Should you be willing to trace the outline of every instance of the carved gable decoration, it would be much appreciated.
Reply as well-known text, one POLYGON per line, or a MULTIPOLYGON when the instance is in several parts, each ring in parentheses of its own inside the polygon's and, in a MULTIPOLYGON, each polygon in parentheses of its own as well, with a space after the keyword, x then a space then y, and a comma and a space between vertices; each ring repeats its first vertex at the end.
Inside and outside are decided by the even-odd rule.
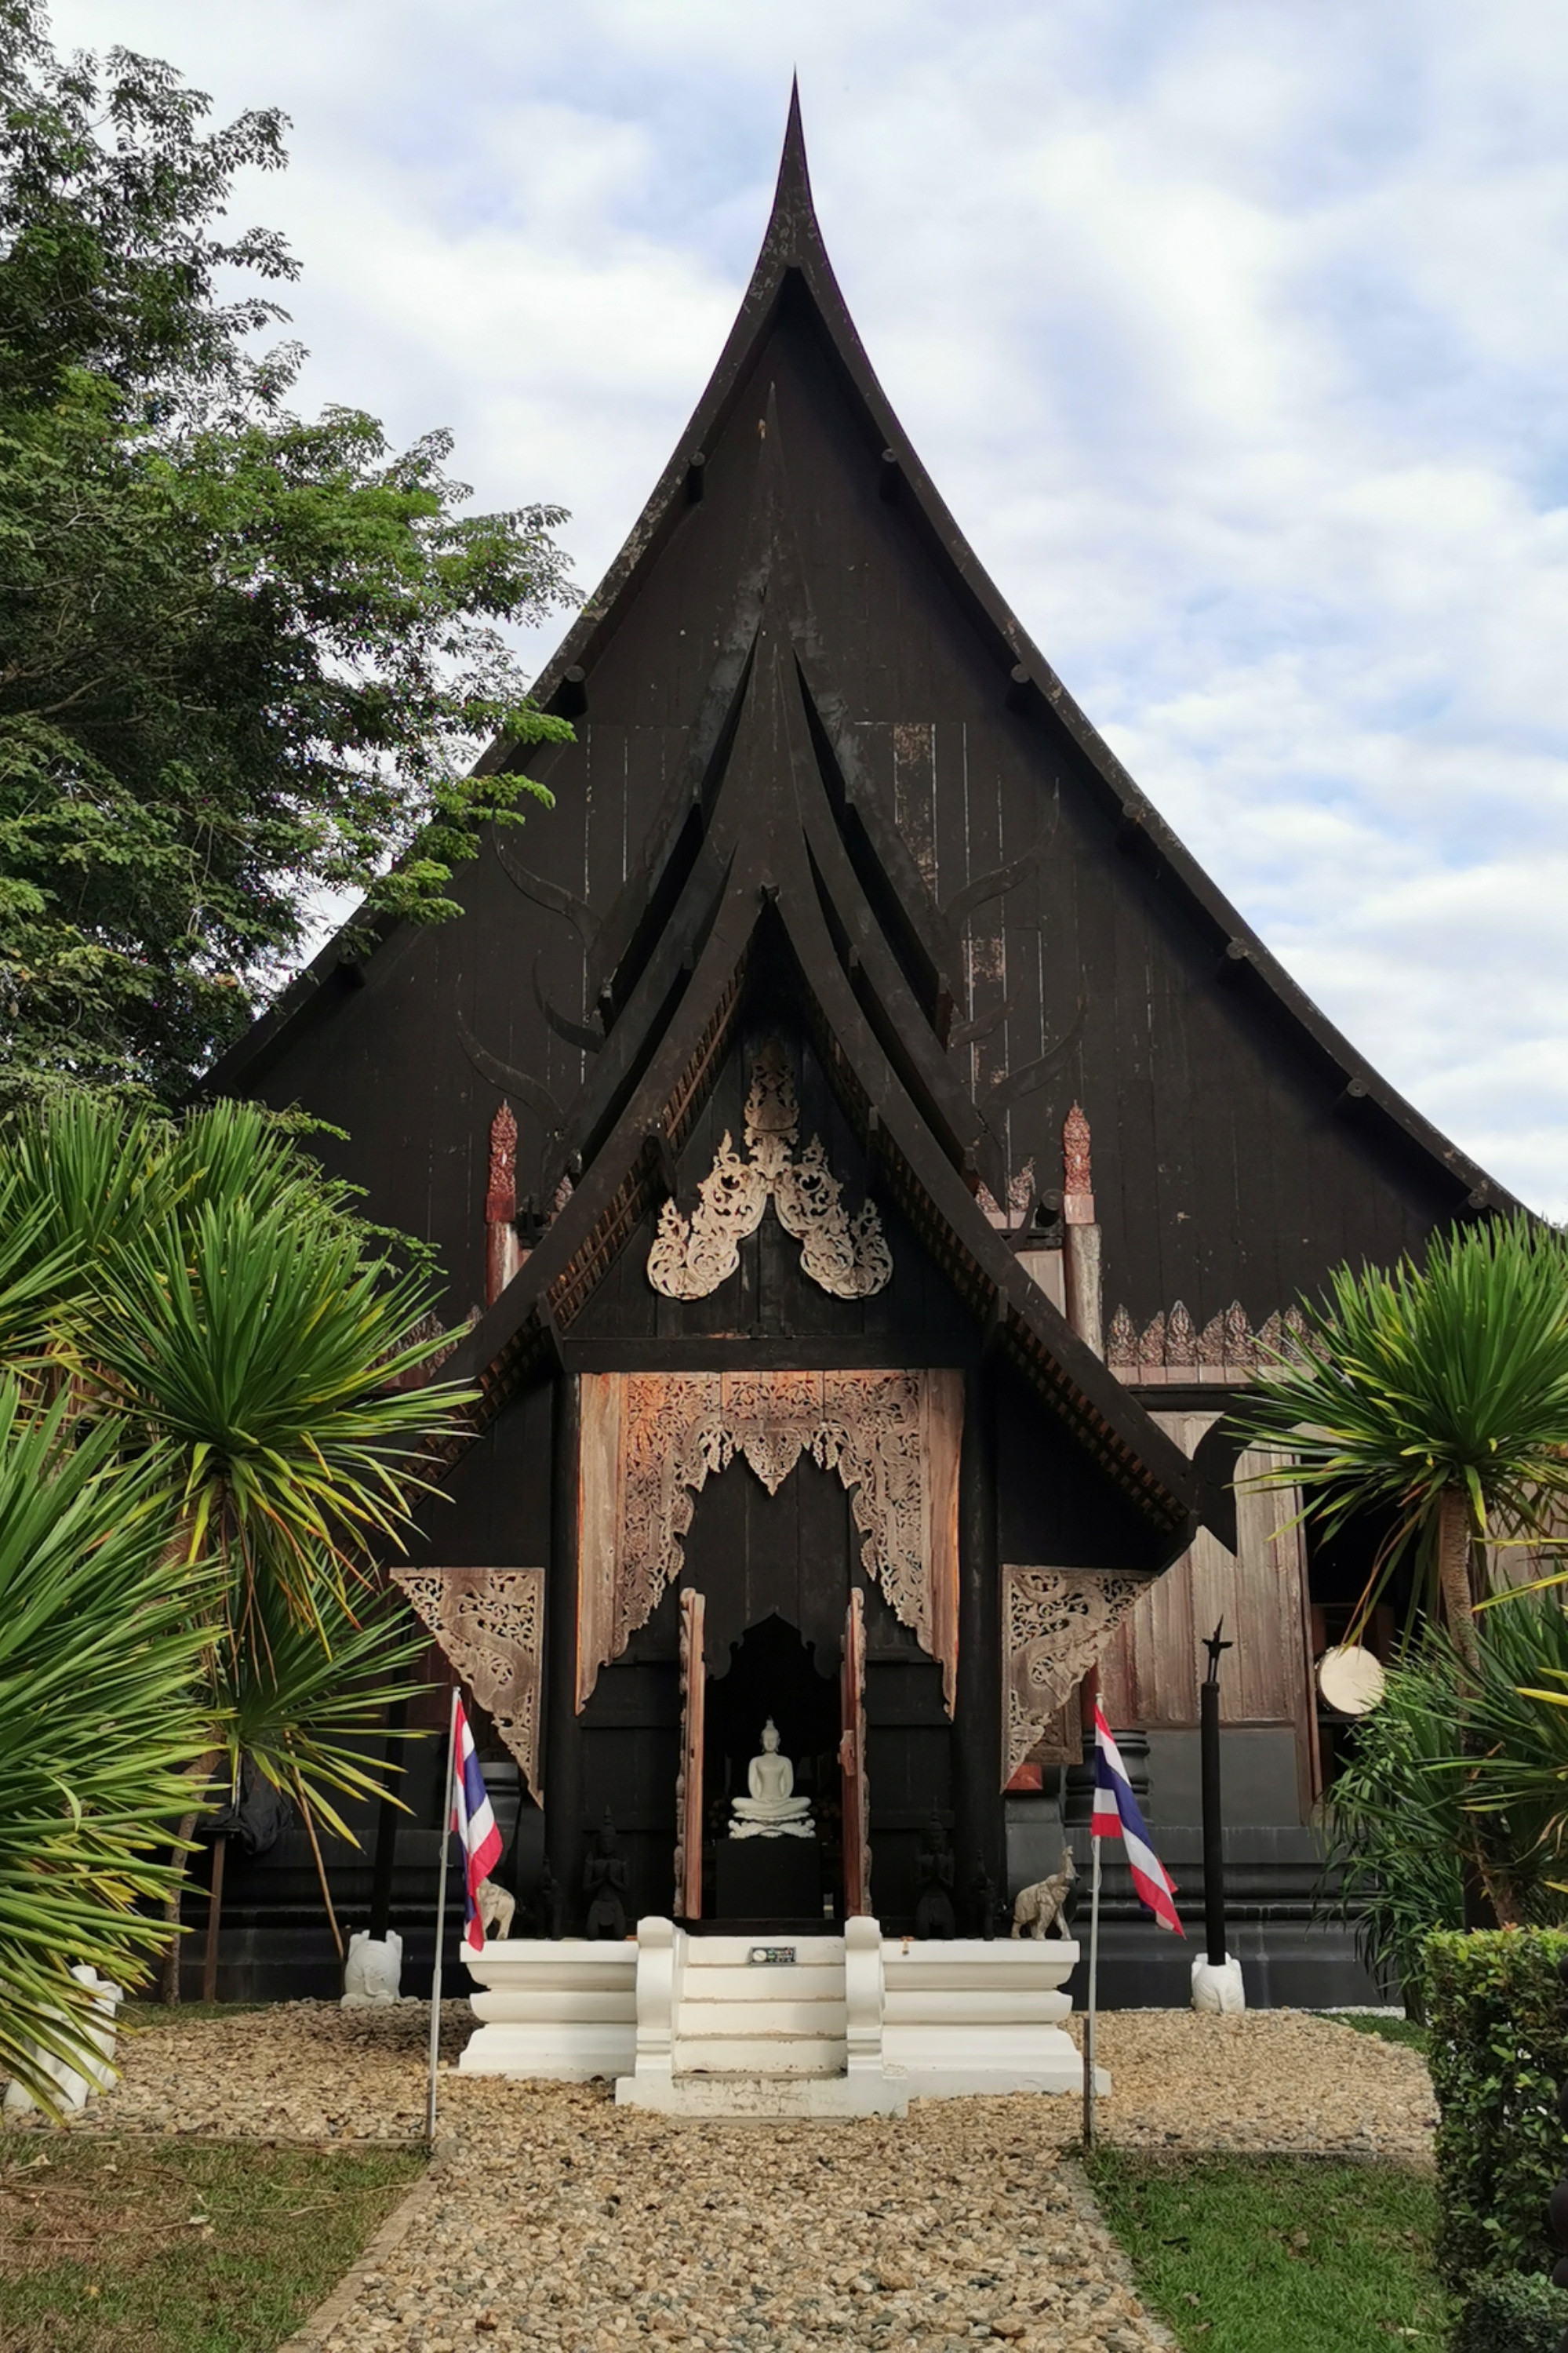
POLYGON ((840 1475, 862 1540, 862 1563, 900 1620, 943 1666, 945 1705, 953 1712, 958 1650, 958 1489, 963 1399, 962 1374, 941 1370, 586 1375, 582 1377, 577 1706, 586 1705, 602 1664, 620 1655, 683 1567, 683 1545, 701 1487, 739 1456, 773 1493, 804 1454, 840 1475))
POLYGON ((391 1571, 392 1577, 484 1710, 523 1771, 535 1799, 543 1801, 539 1753, 546 1571, 541 1567, 391 1571))
POLYGON ((802 1244, 801 1270, 832 1296, 855 1300, 874 1295, 892 1279, 893 1264, 875 1206, 868 1199, 853 1218, 842 1206, 842 1185, 830 1168, 821 1138, 813 1136, 796 1157, 800 1114, 785 1050, 775 1040, 765 1047, 755 1062, 745 1113, 747 1158, 724 1134, 710 1173, 698 1183, 699 1206, 688 1220, 671 1198, 664 1203, 646 1267, 652 1286, 671 1299, 694 1300, 707 1296, 737 1270, 739 1243, 758 1229, 770 1198, 784 1230, 802 1244))
POLYGON ((1033 1747, 1044 1738, 1053 1718, 1151 1580, 1106 1572, 1008 1565, 1002 1567, 1003 1745, 1001 1785, 1004 1788, 1033 1747))

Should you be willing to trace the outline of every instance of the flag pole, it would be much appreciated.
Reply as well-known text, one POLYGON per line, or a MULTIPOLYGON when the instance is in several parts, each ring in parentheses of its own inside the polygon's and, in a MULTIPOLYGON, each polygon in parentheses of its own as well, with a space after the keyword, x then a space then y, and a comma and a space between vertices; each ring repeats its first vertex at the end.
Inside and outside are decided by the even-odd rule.
POLYGON ((1097 1968, 1102 1841, 1091 1829, 1092 1876, 1090 1946, 1084 2044, 1083 2138, 1086 2150, 1093 2148, 1095 2134, 1095 2047, 1097 1997, 1097 1968))
POLYGON ((440 2040, 444 1923, 447 1905, 447 1880, 454 1778, 456 1728, 460 1690, 453 1685, 449 1726, 449 1742, 442 1797, 442 1811, 429 2038, 427 2117, 427 2139, 434 2144, 437 2118, 437 2076, 440 2040))

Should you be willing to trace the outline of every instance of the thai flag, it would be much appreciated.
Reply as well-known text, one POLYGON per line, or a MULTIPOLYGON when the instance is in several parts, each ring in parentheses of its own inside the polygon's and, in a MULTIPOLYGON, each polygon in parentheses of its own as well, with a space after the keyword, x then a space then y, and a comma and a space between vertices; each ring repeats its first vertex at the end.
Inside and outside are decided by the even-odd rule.
POLYGON ((1174 1902, 1175 1887, 1153 1851, 1118 1749, 1099 1704, 1095 1705, 1096 1784, 1091 1832, 1097 1838, 1123 1838, 1135 1891, 1160 1926, 1184 1936, 1174 1902))
POLYGON ((476 1953, 483 1952, 485 1938, 477 1900, 479 1887, 495 1867, 503 1853, 503 1843, 476 1753, 474 1740, 461 1700, 455 1701, 454 1758, 451 1825, 464 1852, 464 1942, 476 1953))

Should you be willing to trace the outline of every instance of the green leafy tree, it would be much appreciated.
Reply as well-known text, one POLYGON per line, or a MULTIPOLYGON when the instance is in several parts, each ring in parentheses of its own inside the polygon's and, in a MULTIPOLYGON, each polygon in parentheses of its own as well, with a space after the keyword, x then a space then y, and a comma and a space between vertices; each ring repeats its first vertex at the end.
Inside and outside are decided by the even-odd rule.
POLYGON ((343 406, 303 419, 285 405, 302 354, 254 340, 282 317, 273 292, 296 273, 285 246, 266 230, 220 234, 237 174, 282 165, 282 117, 262 111, 210 132, 207 101, 164 65, 124 52, 58 59, 36 0, 0 0, 0 1029, 12 1091, 68 1082, 140 1087, 175 1102, 296 965, 323 893, 359 893, 364 923, 450 915, 452 868, 473 853, 484 824, 520 822, 519 799, 549 794, 511 769, 472 773, 477 746, 500 734, 517 745, 570 737, 567 724, 531 707, 503 625, 535 621, 569 596, 556 508, 470 514, 441 431, 396 453, 373 417, 343 406), (228 301, 218 291, 237 275, 256 290, 228 301))

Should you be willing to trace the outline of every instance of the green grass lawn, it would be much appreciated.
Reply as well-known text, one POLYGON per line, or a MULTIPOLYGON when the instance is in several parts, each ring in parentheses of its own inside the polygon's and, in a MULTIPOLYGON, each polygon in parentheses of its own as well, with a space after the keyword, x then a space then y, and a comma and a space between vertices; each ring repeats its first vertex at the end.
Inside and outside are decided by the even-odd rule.
POLYGON ((421 2151, 404 2149, 321 2150, 249 2143, 182 2143, 25 2133, 0 2143, 0 2344, 7 2353, 271 2353, 329 2293, 425 2165, 421 2151))
POLYGON ((1445 2346, 1450 2308, 1431 2261, 1437 2207, 1432 2177, 1404 2168, 1308 2158, 1169 2158, 1104 2149, 1086 2161, 1089 2177, 1110 2226, 1134 2264, 1140 2294, 1192 2353, 1361 2353, 1387 2345, 1436 2353, 1445 2346))
POLYGON ((1324 2012, 1330 2021, 1415 2050, 1420 2055, 1425 2056, 1428 2040, 1426 2027, 1403 2016, 1344 2012, 1324 2012))

